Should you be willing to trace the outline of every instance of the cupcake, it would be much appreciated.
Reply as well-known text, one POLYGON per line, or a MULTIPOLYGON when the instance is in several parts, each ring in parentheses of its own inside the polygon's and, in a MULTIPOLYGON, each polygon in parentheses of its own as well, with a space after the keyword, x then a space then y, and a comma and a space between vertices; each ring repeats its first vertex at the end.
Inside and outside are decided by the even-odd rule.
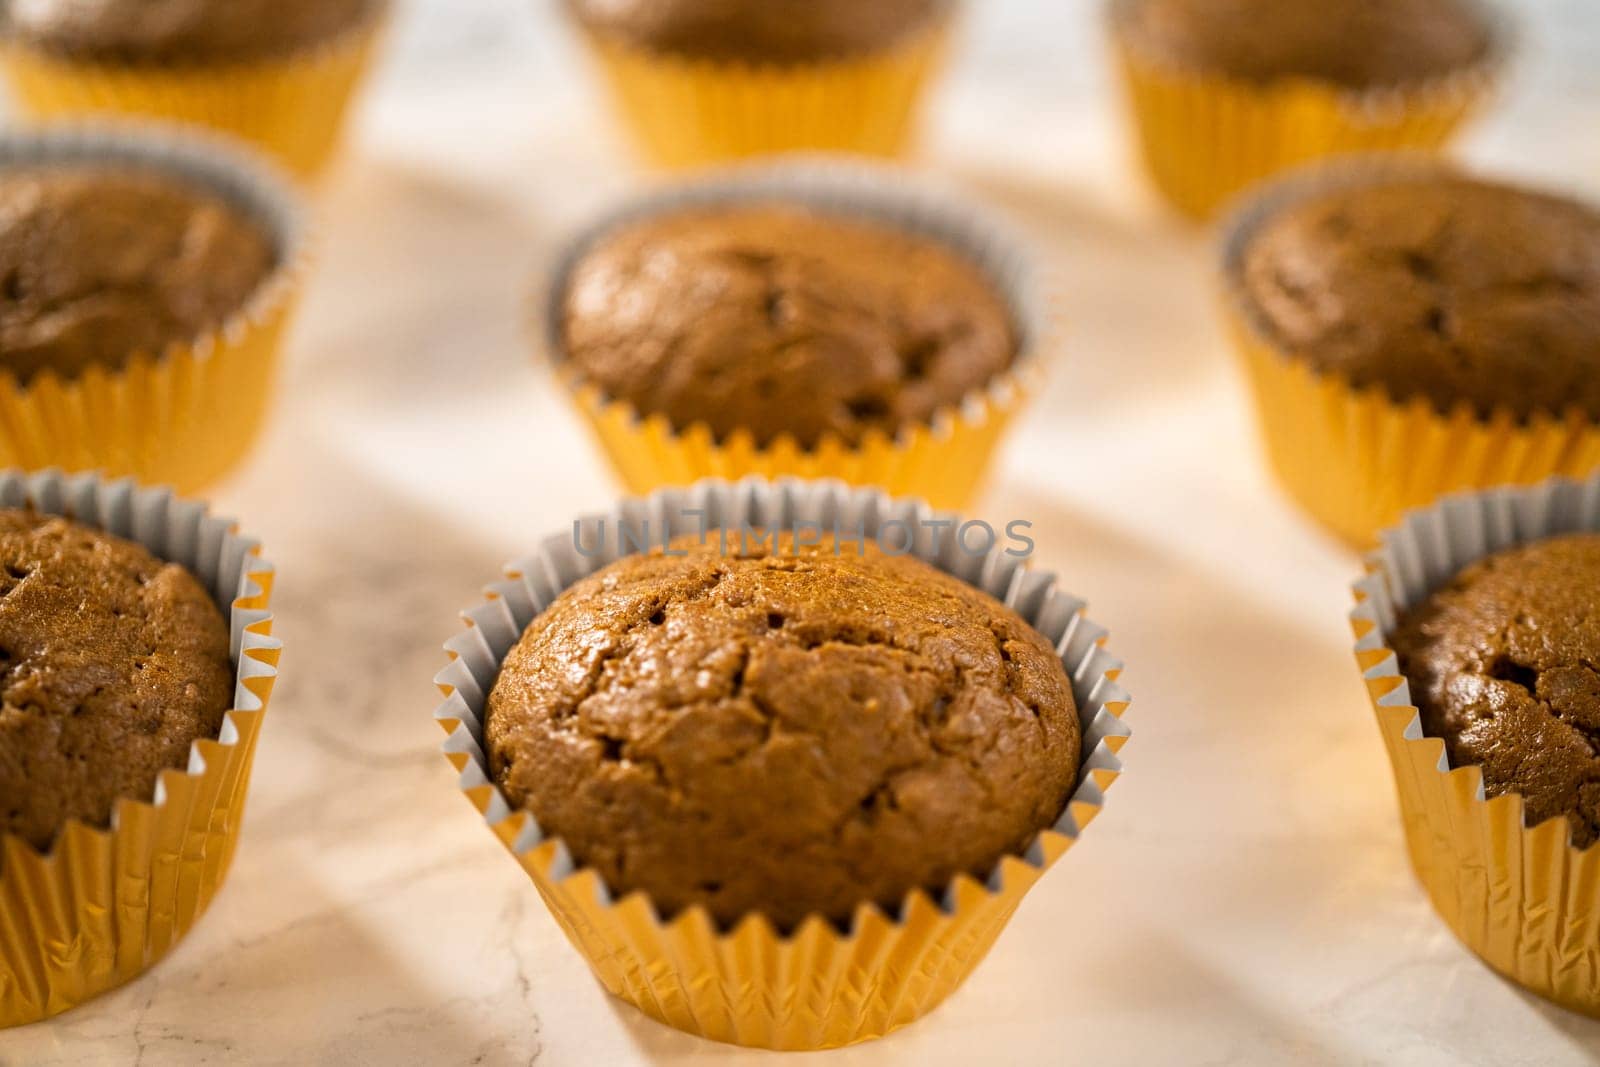
POLYGON ((1117 770, 1127 699, 1081 605, 990 538, 961 537, 925 506, 830 482, 743 482, 665 491, 547 540, 542 554, 516 564, 449 649, 459 658, 437 678, 448 698, 438 712, 464 789, 524 867, 607 989, 670 1025, 719 1040, 772 1048, 821 1048, 874 1038, 931 1011, 977 964, 1026 890, 1091 819, 1117 770))
POLYGON ((202 914, 224 877, 235 846, 258 726, 275 675, 276 649, 267 608, 271 570, 229 524, 162 491, 138 491, 129 483, 48 474, 29 479, 0 474, 0 641, 6 669, 0 696, 0 907, 8 919, 0 930, 0 1026, 18 1025, 54 1015, 132 978, 156 961, 202 914))
POLYGON ((613 92, 621 114, 643 151, 657 163, 674 166, 696 165, 762 154, 801 150, 854 152, 890 156, 903 155, 912 141, 922 95, 940 62, 955 6, 952 0, 882 0, 869 4, 832 0, 568 0, 567 5, 613 92))
POLYGON ((1110 22, 1146 168, 1160 193, 1180 211, 1197 218, 1208 217, 1237 192, 1279 171, 1323 157, 1352 152, 1442 148, 1490 96, 1506 47, 1506 30, 1477 0, 1333 0, 1315 5, 1276 0, 1110 0, 1110 22))
POLYGON ((335 150, 348 103, 372 53, 388 0, 57 0, 0 0, 0 62, 22 107, 36 117, 55 118, 93 113, 137 114, 204 124, 258 143, 303 176, 319 173, 335 150))
POLYGON ((1593 608, 1600 581, 1600 479, 1599 475, 1582 484, 1558 479, 1538 487, 1455 496, 1385 532, 1368 577, 1357 585, 1356 646, 1393 763, 1412 862, 1439 913, 1465 944, 1506 977, 1567 1007, 1600 1016, 1600 899, 1594 891, 1600 880, 1600 770, 1592 741, 1600 721, 1600 621, 1593 608))
POLYGON ((638 493, 707 476, 777 475, 830 476, 922 496, 943 507, 965 503, 975 491, 1007 423, 1018 409, 1042 339, 1037 273, 1002 227, 951 204, 898 187, 870 170, 788 165, 697 183, 628 207, 588 230, 563 255, 545 297, 544 337, 554 362, 628 488, 638 493))
POLYGON ((206 485, 237 464, 253 440, 266 407, 280 333, 289 313, 303 242, 295 199, 273 172, 228 146, 150 130, 120 133, 84 128, 0 137, 0 462, 27 468, 97 469, 175 485, 183 493, 206 485))
POLYGON ((1562 197, 1473 177, 1426 161, 1373 158, 1291 177, 1259 194, 1232 222, 1224 254, 1231 316, 1256 395, 1269 456, 1287 490, 1322 523, 1361 545, 1407 510, 1451 491, 1586 472, 1600 466, 1600 212, 1562 197))

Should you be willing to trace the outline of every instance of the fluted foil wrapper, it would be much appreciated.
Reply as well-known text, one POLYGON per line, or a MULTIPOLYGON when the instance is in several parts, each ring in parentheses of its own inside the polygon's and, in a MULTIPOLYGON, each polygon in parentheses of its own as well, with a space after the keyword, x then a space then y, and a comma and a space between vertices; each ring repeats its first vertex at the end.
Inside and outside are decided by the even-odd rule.
POLYGON ((136 977, 160 959, 199 919, 220 887, 236 849, 258 732, 276 679, 280 642, 272 636, 273 565, 261 558, 257 541, 237 533, 233 521, 209 516, 204 504, 176 499, 167 489, 138 489, 130 480, 104 481, 92 475, 67 476, 53 472, 29 476, 0 472, 0 507, 32 507, 44 513, 60 514, 141 544, 158 557, 187 567, 206 586, 230 622, 236 692, 218 737, 194 742, 186 769, 163 771, 151 797, 125 797, 116 804, 109 829, 69 822, 47 855, 14 834, 0 835, 0 1028, 51 1017, 136 977))
MULTIPOLYGON (((1084 601, 1057 588, 1054 575, 1031 570, 999 548, 985 556, 966 556, 953 541, 952 526, 936 537, 921 522, 936 515, 926 504, 829 481, 713 481, 623 502, 605 521, 650 522, 652 531, 699 532, 698 508, 712 529, 747 523, 771 528, 808 521, 872 535, 894 520, 920 532, 910 552, 1004 601, 1056 645, 1072 683, 1084 735, 1078 786, 1055 825, 1041 831, 1023 855, 1004 857, 983 881, 960 875, 935 898, 920 890, 909 893, 895 915, 863 903, 845 930, 814 915, 793 932, 780 933, 763 914, 751 914, 731 929, 719 928, 702 906, 665 918, 642 891, 618 899, 593 869, 579 868, 561 839, 546 837, 528 811, 513 809, 490 777, 481 733, 485 702, 503 659, 532 619, 566 588, 616 558, 615 543, 593 557, 576 551, 571 528, 546 538, 537 552, 508 566, 505 580, 488 587, 486 602, 465 613, 468 628, 445 644, 452 661, 435 679, 446 697, 434 715, 449 735, 443 749, 459 773, 459 786, 498 838, 521 863, 559 923, 608 991, 673 1027, 725 1042, 780 1049, 817 1049, 873 1039, 916 1019, 938 1005, 979 963, 1030 886, 1075 843, 1103 805, 1104 792, 1122 771, 1118 753, 1130 732, 1121 720, 1130 698, 1118 682, 1122 664, 1103 649, 1106 632, 1083 615, 1084 601)), ((594 537, 598 515, 583 520, 585 545, 606 540, 594 537)))
POLYGON ((259 60, 210 64, 138 64, 95 61, 58 54, 14 40, 0 43, 0 68, 18 105, 29 118, 52 121, 89 116, 137 116, 205 126, 256 144, 302 178, 314 178, 325 168, 337 149, 351 100, 376 51, 389 6, 383 0, 362 23, 328 41, 259 60))
POLYGON ((172 175, 214 191, 268 229, 278 249, 278 266, 239 312, 194 343, 170 345, 163 353, 137 353, 122 367, 97 366, 70 377, 48 370, 23 381, 0 365, 0 468, 87 470, 173 486, 179 493, 192 493, 209 486, 242 462, 257 438, 269 408, 281 342, 308 269, 308 223, 296 192, 276 168, 232 142, 157 125, 130 126, 72 125, 49 130, 0 134, 0 169, 87 165, 172 175))
POLYGON ((581 34, 616 106, 617 113, 639 150, 654 164, 671 167, 690 167, 793 151, 843 152, 888 157, 904 156, 914 143, 923 98, 944 61, 954 22, 953 12, 940 15, 932 25, 863 56, 786 64, 771 64, 696 58, 653 51, 591 30, 581 34))
POLYGON ((1041 384, 1044 364, 1060 349, 1063 330, 1058 294, 1049 272, 1010 225, 990 213, 913 182, 899 171, 836 160, 810 159, 736 168, 652 194, 598 220, 566 245, 540 289, 534 336, 629 492, 642 493, 708 478, 774 477, 833 478, 928 500, 937 507, 961 508, 975 496, 1009 427, 1041 384), (773 200, 793 202, 902 229, 939 240, 978 265, 1011 308, 1019 348, 1011 368, 924 423, 904 427, 893 436, 875 430, 855 445, 830 434, 808 449, 786 435, 761 446, 742 429, 718 441, 706 425, 675 426, 662 415, 644 415, 631 404, 608 396, 565 363, 562 351, 562 310, 570 274, 583 255, 618 227, 688 208, 773 200))
POLYGON ((1382 155, 1352 159, 1287 176, 1253 196, 1228 223, 1223 250, 1224 310, 1253 394, 1266 455, 1281 485, 1308 513, 1346 541, 1365 549, 1382 529, 1399 521, 1407 510, 1428 505, 1445 494, 1509 484, 1530 485, 1555 476, 1582 476, 1600 468, 1600 424, 1580 412, 1549 412, 1524 419, 1505 408, 1483 415, 1466 403, 1442 412, 1424 397, 1400 402, 1379 386, 1357 388, 1341 376, 1316 370, 1305 358, 1278 345, 1256 311, 1245 284, 1243 262, 1251 238, 1277 213, 1319 192, 1410 174, 1437 174, 1447 166, 1422 156, 1382 155))
POLYGON ((1504 19, 1488 8, 1483 9, 1495 37, 1484 59, 1453 73, 1375 89, 1359 90, 1308 79, 1282 79, 1261 85, 1178 63, 1141 42, 1132 14, 1143 0, 1109 0, 1108 23, 1143 162, 1156 189, 1177 210, 1196 219, 1209 218, 1241 191, 1274 174, 1324 158, 1353 153, 1408 150, 1429 151, 1445 148, 1465 124, 1490 102, 1503 79, 1514 37, 1504 19))
POLYGON ((1496 551, 1563 533, 1600 531, 1600 475, 1581 481, 1557 479, 1532 488, 1507 488, 1450 497, 1425 510, 1416 511, 1382 535, 1381 546, 1368 557, 1368 574, 1353 587, 1357 604, 1351 615, 1356 654, 1392 765, 1411 863, 1438 913, 1468 948, 1506 978, 1570 1009, 1600 1017, 1600 848, 1578 849, 1570 844, 1570 825, 1563 816, 1526 826, 1523 797, 1511 793, 1487 800, 1478 766, 1451 767, 1443 740, 1424 736, 1421 718, 1388 640, 1402 616, 1463 568, 1496 551))

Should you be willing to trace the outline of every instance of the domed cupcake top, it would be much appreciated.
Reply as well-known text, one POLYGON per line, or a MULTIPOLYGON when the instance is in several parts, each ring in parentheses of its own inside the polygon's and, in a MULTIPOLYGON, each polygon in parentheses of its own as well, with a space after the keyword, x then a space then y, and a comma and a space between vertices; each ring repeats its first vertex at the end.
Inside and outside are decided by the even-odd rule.
POLYGON ((217 736, 233 692, 228 625, 200 582, 183 567, 156 559, 146 548, 65 519, 17 510, 0 510, 0 827, 44 850, 70 818, 104 827, 119 797, 149 801, 161 770, 185 768, 193 741, 217 736))
POLYGON ((1124 0, 1121 14, 1144 47, 1175 62, 1256 83, 1303 77, 1359 91, 1448 74, 1484 61, 1492 45, 1491 29, 1480 8, 1463 0, 1278 0, 1124 0))
POLYGON ((1408 613, 1390 640, 1422 717, 1425 733, 1445 739, 1453 766, 1479 764, 1488 796, 1517 793, 1524 798, 1527 825, 1565 814, 1571 825, 1574 844, 1587 847, 1600 837, 1600 592, 1600 533, 1555 537, 1504 551, 1474 563, 1408 613))
POLYGON ((850 56, 879 50, 926 25, 950 6, 947 0, 763 0, 567 0, 581 23, 596 31, 654 51, 709 59, 785 63, 850 56))
POLYGON ((1484 414, 1503 406, 1523 417, 1576 409, 1600 419, 1600 213, 1564 198, 1442 171, 1431 175, 1375 175, 1294 199, 1261 221, 1242 251, 1242 290, 1257 322, 1277 345, 1322 372, 1339 374, 1358 387, 1380 385, 1400 401, 1424 396, 1443 411, 1465 402, 1484 414))
POLYGON ((266 228, 217 195, 185 181, 152 172, 135 172, 84 165, 0 171, 0 364, 23 380, 45 369, 72 376, 96 365, 119 367, 136 353, 159 356, 170 344, 192 342, 241 310, 276 265, 277 252, 266 228))
POLYGON ((315 45, 346 31, 368 17, 382 0, 0 0, 0 12, 6 32, 27 42, 79 58, 128 63, 205 63, 249 60, 315 45))
POLYGON ((1076 781, 1081 741, 1071 687, 1053 647, 1015 613, 974 588, 919 561, 842 541, 802 547, 789 534, 759 545, 735 543, 725 555, 714 534, 708 543, 676 542, 674 552, 629 556, 577 583, 532 622, 506 660, 487 702, 485 736, 491 771, 513 805, 529 808, 547 834, 562 838, 581 864, 595 867, 618 895, 641 889, 667 914, 701 903, 724 925, 757 911, 787 929, 814 912, 843 923, 864 902, 893 910, 913 888, 937 893, 959 872, 984 878, 1003 855, 1018 852, 1056 819, 1076 781))
POLYGON ((939 240, 872 221, 777 203, 678 210, 620 226, 597 242, 574 266, 567 284, 560 334, 565 358, 584 379, 646 414, 663 414, 679 431, 704 422, 719 440, 742 428, 761 446, 787 434, 805 448, 830 435, 855 445, 872 429, 891 435, 902 425, 929 420, 942 407, 953 406, 1010 366, 1018 350, 1011 315, 1003 299, 978 267, 939 240))

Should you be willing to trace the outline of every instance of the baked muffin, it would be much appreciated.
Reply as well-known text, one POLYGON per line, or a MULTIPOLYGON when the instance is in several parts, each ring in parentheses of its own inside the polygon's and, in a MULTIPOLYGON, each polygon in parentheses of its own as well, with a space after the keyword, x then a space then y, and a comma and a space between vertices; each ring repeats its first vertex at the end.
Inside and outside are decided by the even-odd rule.
POLYGON ((169 176, 84 166, 0 171, 0 364, 23 381, 46 369, 71 377, 93 366, 122 367, 135 353, 160 354, 171 344, 195 341, 242 309, 277 263, 272 237, 260 224, 214 193, 169 176))
POLYGON ((783 535, 764 544, 675 542, 674 552, 627 556, 573 586, 533 621, 506 659, 486 705, 485 740, 491 773, 513 805, 529 809, 547 834, 562 838, 580 865, 595 867, 617 896, 642 889, 665 915, 701 904, 724 926, 757 911, 787 930, 815 912, 843 924, 861 903, 874 902, 893 913, 908 892, 920 887, 936 894, 959 872, 984 878, 1003 855, 1020 852, 1057 817, 1076 782, 1081 740, 1070 684, 1050 643, 993 598, 919 561, 844 542, 802 547, 783 535))
POLYGON ((1445 740, 1453 766, 1480 765, 1487 795, 1520 794, 1523 798, 1529 827, 1560 814, 1569 820, 1574 844, 1587 847, 1600 836, 1600 616, 1596 609, 1600 578, 1600 534, 1588 533, 1551 538, 1491 555, 1470 566, 1406 615, 1390 640, 1421 716, 1425 733, 1445 740))
POLYGON ((572 13, 588 29, 645 49, 691 57, 763 63, 791 63, 867 54, 891 46, 899 39, 931 24, 950 7, 948 0, 875 0, 870 4, 851 0, 567 0, 572 13))
POLYGON ((118 798, 150 799, 161 771, 186 767, 193 741, 217 736, 232 694, 229 631, 219 610, 198 580, 183 567, 154 558, 146 548, 62 518, 15 510, 0 510, 0 801, 0 828, 46 850, 69 819, 107 826, 118 798))
POLYGON ((1502 406, 1523 417, 1576 410, 1600 420, 1600 213, 1571 200, 1440 170, 1436 173, 1395 173, 1298 198, 1259 224, 1242 252, 1243 294, 1257 324, 1275 345, 1322 373, 1336 375, 1357 387, 1380 386, 1401 403, 1422 396, 1443 412, 1465 402, 1483 416, 1502 406))
POLYGON ((786 434, 806 449, 831 436, 853 445, 874 429, 892 436, 900 426, 927 421, 1010 367, 1018 348, 1007 304, 978 267, 938 240, 869 221, 776 203, 686 209, 619 226, 589 249, 571 269, 561 312, 562 357, 581 378, 645 414, 664 415, 677 431, 703 422, 719 440, 745 429, 761 447, 786 434))
POLYGON ((1310 79, 1352 89, 1367 89, 1446 74, 1482 61, 1491 47, 1491 29, 1480 10, 1464 0, 1324 0, 1314 4, 1296 0, 1132 0, 1126 3, 1128 29, 1139 36, 1142 46, 1180 66, 1215 71, 1243 81, 1263 83, 1292 78, 1310 79))
POLYGON ((335 37, 370 19, 378 0, 0 0, 7 32, 24 43, 70 57, 105 62, 195 64, 240 62, 294 51, 335 37))

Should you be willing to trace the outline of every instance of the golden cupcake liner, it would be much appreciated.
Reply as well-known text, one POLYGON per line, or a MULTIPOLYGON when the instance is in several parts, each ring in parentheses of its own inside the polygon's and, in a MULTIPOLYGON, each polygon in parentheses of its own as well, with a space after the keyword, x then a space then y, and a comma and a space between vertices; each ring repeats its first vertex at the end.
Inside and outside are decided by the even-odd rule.
POLYGON ((1527 827, 1522 796, 1511 793, 1487 800, 1478 766, 1451 767, 1443 740, 1424 736, 1421 718, 1388 640, 1402 614, 1463 568, 1488 554, 1522 543, 1575 531, 1600 532, 1600 475, 1581 482, 1558 478, 1530 488, 1507 488, 1449 497, 1426 510, 1414 512, 1382 536, 1382 546, 1368 558, 1368 575, 1354 586, 1357 605, 1351 615, 1356 654, 1393 767, 1410 859, 1437 912, 1467 947, 1506 978, 1570 1009, 1600 1016, 1600 848, 1577 849, 1570 842, 1570 824, 1561 816, 1527 827))
POLYGON ((1600 468, 1600 424, 1578 412, 1541 414, 1524 419, 1503 408, 1485 416, 1464 404, 1443 412, 1423 398, 1400 402, 1379 386, 1357 388, 1340 376, 1318 371, 1305 359, 1278 347, 1256 310, 1243 282, 1243 258, 1254 233, 1277 212, 1315 192, 1410 173, 1436 173, 1445 166, 1424 157, 1374 156, 1321 166, 1279 180, 1251 199, 1229 224, 1223 255, 1226 312, 1254 397, 1267 457, 1281 484, 1311 515, 1346 540, 1362 548, 1409 509, 1423 506, 1448 493, 1505 484, 1533 484, 1555 475, 1580 476, 1600 468))
POLYGON ((96 470, 109 476, 129 475, 189 494, 210 485, 240 462, 256 439, 268 409, 280 345, 307 267, 307 226, 293 189, 266 161, 255 159, 230 142, 153 125, 118 129, 95 125, 75 125, 56 129, 0 135, 0 169, 87 164, 171 174, 212 189, 262 223, 276 238, 280 264, 237 315, 194 343, 172 345, 163 353, 137 353, 121 368, 99 366, 69 377, 48 370, 23 381, 0 365, 0 468, 96 470))
POLYGON ((450 735, 443 748, 460 775, 458 785, 530 877, 573 944, 608 991, 670 1026, 724 1042, 780 1049, 817 1049, 873 1039, 916 1019, 938 1005, 979 963, 1028 889, 1076 840, 1103 805, 1104 792, 1122 771, 1118 753, 1131 731, 1120 721, 1130 699, 1117 681, 1122 665, 1102 648, 1106 632, 1083 616, 1084 601, 1055 588, 1055 576, 1028 569, 1000 547, 982 556, 962 552, 949 525, 934 533, 928 505, 830 481, 710 481, 623 502, 610 516, 585 518, 545 540, 537 553, 508 567, 506 580, 488 587, 486 602, 464 613, 470 627, 445 644, 452 662, 435 678, 446 698, 434 715, 450 735), (561 839, 545 837, 528 811, 513 810, 490 776, 482 742, 482 710, 503 658, 532 619, 568 586, 618 557, 620 537, 605 538, 602 524, 649 530, 654 538, 732 527, 790 528, 810 523, 871 538, 887 530, 916 532, 912 553, 1006 602, 1056 645, 1072 682, 1084 733, 1079 785, 1056 824, 1042 831, 1023 855, 1004 857, 984 881, 960 875, 936 898, 920 890, 909 893, 895 915, 863 903, 845 930, 814 916, 790 933, 779 932, 762 914, 751 914, 730 929, 718 927, 702 906, 665 918, 642 891, 618 899, 593 869, 579 867, 561 839))
POLYGON ((657 165, 680 167, 726 162, 751 156, 797 151, 844 152, 884 156, 903 156, 912 145, 925 92, 944 59, 954 17, 946 13, 931 26, 867 56, 782 65, 700 59, 655 52, 594 31, 582 33, 613 97, 619 114, 640 149, 657 165))
POLYGON ((209 127, 257 144, 303 178, 318 175, 336 152, 348 107, 377 47, 388 6, 385 0, 361 24, 327 42, 267 59, 217 64, 145 64, 100 62, 61 55, 14 40, 0 44, 0 67, 21 110, 31 118, 45 120, 89 116, 143 116, 209 127))
POLYGON ((1286 79, 1259 85, 1176 63, 1142 43, 1131 17, 1141 0, 1109 0, 1109 24, 1143 163, 1155 187, 1176 209, 1193 218, 1206 219, 1244 189, 1279 172, 1326 157, 1349 153, 1441 149, 1488 103, 1502 79, 1513 36, 1502 18, 1485 7, 1483 14, 1494 30, 1493 44, 1484 59, 1455 73, 1382 89, 1356 90, 1307 79, 1286 79))
POLYGON ((703 478, 778 477, 833 478, 924 499, 941 508, 964 508, 976 493, 1007 430, 1040 386, 1041 363, 1061 345, 1059 304, 1043 269, 1017 234, 1001 220, 913 181, 896 170, 831 160, 810 159, 736 168, 653 194, 601 219, 573 240, 559 258, 536 308, 536 337, 604 453, 630 493, 645 493, 668 485, 686 485, 703 478), (609 396, 564 363, 562 352, 562 309, 570 274, 582 256, 614 229, 648 217, 700 206, 776 199, 812 205, 822 210, 864 218, 938 239, 974 262, 994 283, 1013 311, 1019 351, 1011 368, 926 423, 903 427, 896 435, 872 431, 857 445, 830 434, 808 449, 785 436, 760 446, 742 429, 718 441, 704 423, 679 428, 662 415, 643 415, 630 403, 609 396))
POLYGON ((31 476, 0 473, 0 505, 61 514, 139 543, 158 556, 189 568, 229 615, 236 677, 234 702, 216 739, 195 741, 186 769, 163 772, 151 797, 120 799, 107 829, 69 822, 47 855, 13 834, 0 835, 0 1028, 24 1024, 55 1015, 134 978, 155 963, 194 925, 221 886, 236 848, 258 732, 276 679, 280 642, 271 635, 273 620, 269 607, 275 568, 259 556, 258 541, 238 535, 231 520, 209 517, 203 504, 175 499, 168 490, 138 489, 131 480, 105 481, 92 475, 64 476, 53 471, 31 476))

